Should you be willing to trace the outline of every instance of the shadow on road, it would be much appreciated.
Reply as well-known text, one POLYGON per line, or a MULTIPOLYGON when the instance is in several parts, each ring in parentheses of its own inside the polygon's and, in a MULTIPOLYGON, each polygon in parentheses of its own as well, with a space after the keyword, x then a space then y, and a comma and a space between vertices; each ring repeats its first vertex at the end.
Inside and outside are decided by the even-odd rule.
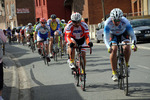
POLYGON ((78 93, 74 84, 72 83, 68 84, 54 85, 42 86, 32 87, 31 90, 31 94, 32 100, 83 100, 79 93, 78 93))

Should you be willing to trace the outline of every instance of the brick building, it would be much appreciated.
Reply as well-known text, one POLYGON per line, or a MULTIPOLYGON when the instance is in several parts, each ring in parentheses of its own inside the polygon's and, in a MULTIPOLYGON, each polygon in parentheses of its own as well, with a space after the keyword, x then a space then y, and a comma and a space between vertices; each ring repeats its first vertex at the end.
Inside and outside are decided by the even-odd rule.
POLYGON ((61 19, 65 19, 67 22, 70 18, 71 12, 71 8, 70 6, 66 6, 65 8, 64 4, 64 0, 57 0, 57 2, 54 0, 35 0, 35 14, 36 20, 38 20, 42 17, 47 19, 49 18, 51 14, 56 14, 57 17, 61 19))
POLYGON ((31 22, 33 25, 35 22, 35 15, 34 4, 34 0, 5 0, 5 6, 6 22, 6 28, 9 27, 13 28, 19 26, 23 25, 27 25, 27 23, 31 22))
MULTIPOLYGON (((81 13, 83 18, 88 18, 88 23, 91 24, 96 24, 102 21, 103 16, 102 3, 101 1, 103 0, 66 0, 65 2, 66 4, 70 4, 71 7, 72 5, 72 12, 79 12, 81 13)), ((118 8, 122 9, 124 13, 131 13, 132 11, 131 4, 131 0, 104 0, 105 15, 108 16, 109 16, 110 11, 114 8, 118 8)))

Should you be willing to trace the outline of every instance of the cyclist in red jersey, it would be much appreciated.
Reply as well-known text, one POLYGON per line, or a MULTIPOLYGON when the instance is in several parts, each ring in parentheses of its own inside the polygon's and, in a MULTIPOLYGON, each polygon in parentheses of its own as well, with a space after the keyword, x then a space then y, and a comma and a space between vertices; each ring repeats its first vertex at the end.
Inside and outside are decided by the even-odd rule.
MULTIPOLYGON (((71 69, 74 69, 75 68, 74 61, 75 53, 75 51, 74 48, 71 54, 71 48, 77 45, 77 44, 80 45, 84 46, 88 44, 91 48, 93 45, 93 44, 90 39, 89 35, 89 31, 88 26, 84 21, 81 21, 81 17, 82 18, 80 13, 76 12, 72 14, 71 17, 71 21, 69 21, 68 25, 67 23, 65 34, 67 34, 67 42, 68 42, 70 46, 69 49, 70 61, 69 65, 71 69)), ((85 55, 86 55, 85 51, 87 50, 83 49, 82 50, 82 54, 86 66, 86 60, 85 55)))

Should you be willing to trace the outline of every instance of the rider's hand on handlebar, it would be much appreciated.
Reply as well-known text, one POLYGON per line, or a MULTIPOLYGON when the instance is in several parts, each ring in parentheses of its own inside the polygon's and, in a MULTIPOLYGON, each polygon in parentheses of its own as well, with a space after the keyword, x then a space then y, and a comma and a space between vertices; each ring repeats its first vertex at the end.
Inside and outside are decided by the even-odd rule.
POLYGON ((37 40, 35 40, 34 43, 37 43, 37 40))
POLYGON ((111 47, 108 49, 108 53, 111 53, 112 52, 112 48, 111 47))
POLYGON ((70 47, 72 48, 75 44, 74 43, 70 43, 70 47))
POLYGON ((50 40, 49 36, 47 39, 48 40, 50 40))
POLYGON ((132 45, 131 48, 134 52, 137 51, 137 46, 136 45, 132 45))
POLYGON ((90 42, 87 44, 91 47, 93 47, 93 43, 91 42, 90 42))

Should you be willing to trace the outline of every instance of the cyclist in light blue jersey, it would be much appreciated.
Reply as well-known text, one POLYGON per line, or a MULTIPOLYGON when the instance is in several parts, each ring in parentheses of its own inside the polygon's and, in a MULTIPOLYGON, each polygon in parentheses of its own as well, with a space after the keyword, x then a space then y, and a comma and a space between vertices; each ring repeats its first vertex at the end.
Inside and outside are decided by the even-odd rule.
MULTIPOLYGON (((123 16, 123 14, 122 10, 118 8, 114 8, 110 13, 110 17, 105 21, 104 32, 104 41, 108 50, 108 51, 110 54, 110 59, 112 70, 112 80, 116 81, 117 79, 118 81, 118 77, 116 72, 117 62, 117 46, 112 46, 110 49, 110 43, 115 44, 119 42, 130 43, 130 40, 129 35, 131 38, 132 43, 136 43, 136 37, 132 28, 129 21, 123 16)), ((123 46, 125 56, 126 66, 130 67, 129 66, 128 64, 131 53, 130 46, 128 45, 124 45, 126 46, 123 46)), ((135 52, 137 49, 137 48, 134 44, 132 47, 132 48, 135 52)))
POLYGON ((46 45, 47 57, 50 58, 49 55, 49 47, 48 42, 50 42, 46 40, 50 40, 50 29, 46 24, 46 19, 42 18, 40 20, 40 24, 37 25, 35 31, 34 36, 35 44, 37 42, 38 53, 41 54, 42 50, 41 52, 40 45, 40 41, 43 41, 44 39, 44 44, 46 45))

